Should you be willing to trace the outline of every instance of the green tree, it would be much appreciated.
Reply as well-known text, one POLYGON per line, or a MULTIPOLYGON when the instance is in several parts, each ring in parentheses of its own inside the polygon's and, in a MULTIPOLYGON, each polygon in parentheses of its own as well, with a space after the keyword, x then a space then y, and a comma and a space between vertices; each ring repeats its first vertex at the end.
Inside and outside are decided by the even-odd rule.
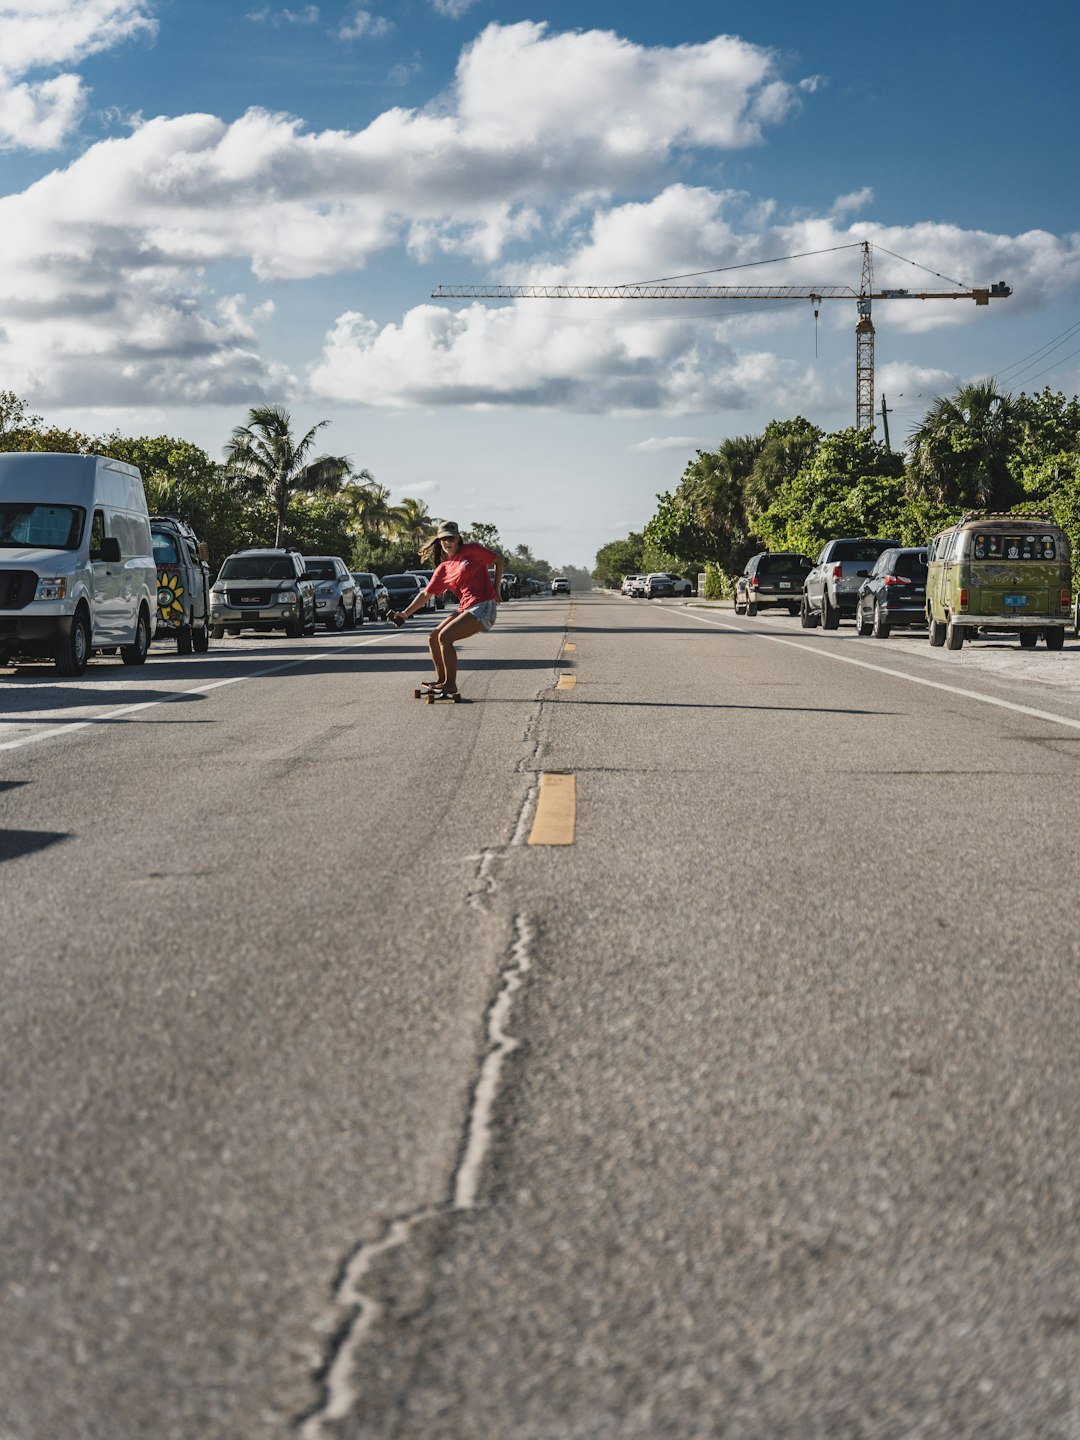
POLYGON ((463 537, 466 541, 483 545, 495 552, 502 553, 502 544, 497 526, 480 522, 472 522, 465 532, 463 537))
POLYGON ((329 422, 318 422, 298 441, 293 438, 290 415, 282 406, 252 407, 246 424, 235 429, 225 451, 226 467, 241 489, 250 495, 269 499, 276 518, 275 545, 280 545, 286 531, 290 504, 294 496, 303 492, 334 492, 340 490, 344 480, 353 472, 348 457, 323 454, 310 458, 317 432, 329 422))
POLYGON ((643 534, 632 532, 627 538, 610 542, 597 552, 593 574, 597 584, 610 588, 619 588, 625 575, 633 573, 641 573, 644 542, 643 534))
POLYGON ((27 403, 14 392, 7 390, 0 390, 0 438, 11 432, 35 430, 41 426, 43 417, 29 414, 27 407, 27 403))
POLYGON ((1006 510, 1021 498, 1021 489, 1011 473, 1011 461, 1020 431, 1015 403, 1008 393, 998 391, 992 379, 960 386, 950 397, 938 397, 911 434, 909 474, 911 493, 950 507, 1006 510))
POLYGON ((417 549, 434 533, 436 526, 430 515, 427 504, 422 500, 407 498, 395 509, 393 526, 396 537, 407 542, 417 549))
POLYGON ((902 456, 887 451, 868 430, 852 427, 823 437, 809 460, 794 478, 782 484, 769 508, 750 517, 753 528, 769 550, 791 550, 814 557, 825 540, 841 535, 870 535, 903 538, 898 532, 908 503, 902 456))

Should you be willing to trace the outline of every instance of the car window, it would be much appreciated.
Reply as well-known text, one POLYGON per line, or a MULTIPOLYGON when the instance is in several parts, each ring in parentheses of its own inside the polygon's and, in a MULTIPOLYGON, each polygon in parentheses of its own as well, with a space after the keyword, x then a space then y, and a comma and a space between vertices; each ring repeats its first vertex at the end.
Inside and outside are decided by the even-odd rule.
POLYGON ((896 553, 893 567, 896 574, 914 580, 925 580, 928 566, 927 553, 921 551, 904 551, 896 553))
POLYGON ((875 561, 882 551, 896 547, 893 542, 878 540, 844 540, 834 542, 830 557, 832 561, 844 562, 875 561))
POLYGON ((872 576, 878 576, 891 571, 896 554, 895 550, 888 550, 883 552, 879 557, 871 572, 872 576))
POLYGON ((305 562, 304 574, 306 578, 320 581, 333 580, 337 578, 335 567, 331 560, 325 561, 309 561, 305 562))
POLYGON ((152 531, 154 560, 156 564, 179 564, 180 557, 174 537, 168 533, 152 531))
POLYGON ((788 553, 775 553, 759 557, 757 570, 759 575, 766 575, 789 574, 793 569, 802 568, 803 563, 801 557, 788 553))
POLYGON ((296 573, 290 558, 278 558, 233 556, 226 559, 219 578, 227 580, 253 580, 260 579, 291 580, 296 578, 296 573))
POLYGON ((1052 561, 1056 559, 1058 550, 1055 534, 1042 532, 1011 533, 993 532, 986 533, 976 532, 972 536, 971 559, 1002 559, 1008 561, 1052 561))

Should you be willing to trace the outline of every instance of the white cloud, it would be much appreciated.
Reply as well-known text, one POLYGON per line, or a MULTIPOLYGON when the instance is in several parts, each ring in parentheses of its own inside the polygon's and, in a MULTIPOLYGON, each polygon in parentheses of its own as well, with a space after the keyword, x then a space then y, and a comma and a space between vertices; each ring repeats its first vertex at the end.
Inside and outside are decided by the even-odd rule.
POLYGON ((276 28, 286 25, 296 25, 313 26, 320 22, 320 11, 317 5, 307 5, 299 9, 284 8, 276 10, 268 6, 247 13, 244 18, 253 23, 268 24, 276 28))
POLYGON ((704 446, 705 442, 699 438, 688 436, 659 436, 647 438, 628 447, 632 453, 657 454, 672 451, 693 451, 704 446))
POLYGON ((338 33, 340 39, 348 41, 366 38, 377 39, 384 38, 392 33, 394 29, 393 23, 384 17, 373 14, 369 9, 357 8, 343 21, 338 33))
POLYGON ((0 0, 0 150, 19 148, 42 151, 59 148, 76 127, 86 108, 87 90, 76 73, 62 73, 38 82, 25 79, 35 71, 74 64, 137 36, 154 36, 157 26, 146 0, 0 0))
POLYGON ((855 191, 836 197, 830 209, 831 218, 839 219, 846 215, 866 209, 874 201, 875 193, 872 187, 867 186, 855 191))
POLYGON ((460 18, 478 2, 478 0, 431 0, 432 8, 439 14, 454 19, 460 18))

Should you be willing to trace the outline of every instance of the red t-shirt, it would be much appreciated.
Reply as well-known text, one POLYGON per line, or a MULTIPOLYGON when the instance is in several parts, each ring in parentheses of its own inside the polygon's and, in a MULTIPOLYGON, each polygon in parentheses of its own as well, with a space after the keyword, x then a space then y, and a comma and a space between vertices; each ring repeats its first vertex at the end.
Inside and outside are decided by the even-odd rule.
POLYGON ((443 560, 436 569, 426 588, 426 593, 436 596, 448 590, 457 598, 460 610, 464 611, 481 602, 496 599, 493 581, 487 566, 495 563, 500 558, 487 548, 479 544, 470 542, 462 545, 453 558, 443 560))

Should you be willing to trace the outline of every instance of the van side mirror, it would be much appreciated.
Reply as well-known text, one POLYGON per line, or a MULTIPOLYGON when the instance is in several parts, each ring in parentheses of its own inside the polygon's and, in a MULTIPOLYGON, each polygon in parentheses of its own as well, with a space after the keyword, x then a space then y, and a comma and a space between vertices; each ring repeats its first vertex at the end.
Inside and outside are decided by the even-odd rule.
POLYGON ((98 549, 90 549, 90 560, 98 560, 108 563, 120 563, 121 555, 119 540, 114 537, 104 537, 98 549))

